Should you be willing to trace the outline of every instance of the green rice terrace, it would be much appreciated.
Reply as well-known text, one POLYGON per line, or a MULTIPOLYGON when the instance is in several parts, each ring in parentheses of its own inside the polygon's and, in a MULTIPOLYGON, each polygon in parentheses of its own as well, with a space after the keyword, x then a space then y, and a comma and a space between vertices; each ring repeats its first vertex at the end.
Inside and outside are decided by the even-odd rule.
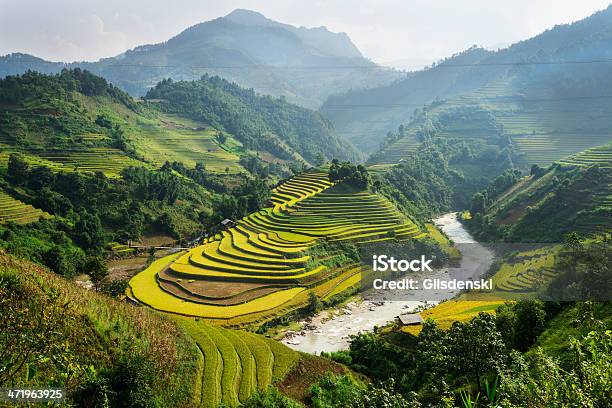
POLYGON ((200 396, 201 406, 208 407, 216 407, 222 404, 231 407, 237 406, 242 402, 246 402, 257 389, 264 389, 273 383, 282 379, 297 362, 299 358, 299 354, 278 342, 249 332, 230 330, 188 319, 182 318, 178 321, 195 342, 203 357, 203 364, 200 372, 201 380, 198 386, 201 390, 195 394, 200 396))
POLYGON ((0 189, 0 223, 13 222, 20 224, 25 224, 38 221, 41 217, 44 218, 51 216, 45 212, 30 205, 24 203, 12 197, 0 189))
POLYGON ((321 299, 328 299, 359 284, 361 276, 361 265, 354 261, 336 263, 342 266, 333 266, 333 258, 343 256, 340 252, 328 254, 322 260, 308 253, 320 242, 363 244, 382 241, 419 239, 426 235, 419 227, 397 210, 391 203, 377 195, 363 191, 356 191, 343 184, 331 185, 325 172, 315 171, 299 175, 278 186, 273 192, 272 201, 274 206, 249 215, 199 247, 158 260, 130 281, 128 292, 130 297, 157 310, 188 316, 197 316, 223 325, 238 326, 262 322, 305 305, 311 292, 321 299))
POLYGON ((10 153, 15 152, 21 153, 27 162, 32 165, 42 165, 47 167, 56 172, 72 172, 72 171, 93 173, 97 172, 101 172, 110 177, 119 177, 121 172, 125 167, 132 166, 142 166, 143 163, 127 156, 121 151, 117 149, 99 147, 101 148, 53 150, 42 150, 30 149, 24 152, 20 150, 10 149, 5 152, 0 152, 0 166, 6 166, 8 161, 8 157, 10 153))
POLYGON ((544 286, 553 278, 555 274, 552 268, 554 264, 555 257, 560 247, 546 247, 533 250, 520 252, 514 256, 510 261, 503 263, 493 278, 494 285, 496 290, 503 293, 531 293, 544 286))
POLYGON ((487 214, 500 226, 506 230, 508 239, 536 242, 561 242, 565 234, 573 231, 587 236, 608 231, 612 228, 612 171, 612 156, 609 145, 592 148, 560 160, 541 174, 524 177, 488 205, 487 214))
POLYGON ((138 150, 146 161, 156 165, 160 165, 167 161, 179 161, 189 167, 193 167, 198 163, 205 163, 207 171, 224 173, 229 172, 234 173, 246 171, 238 164, 239 160, 238 152, 243 151, 241 143, 230 135, 198 122, 178 116, 156 113, 155 118, 137 117, 129 127, 129 133, 138 150), (221 139, 219 134, 223 134, 221 139))
POLYGON ((237 173, 246 171, 240 166, 237 152, 242 151, 241 143, 227 134, 223 139, 225 143, 220 143, 218 137, 219 131, 188 119, 177 117, 150 115, 152 118, 142 115, 127 114, 120 116, 115 112, 115 120, 121 123, 135 146, 136 154, 141 160, 131 157, 120 149, 104 146, 108 143, 108 136, 101 133, 85 133, 74 137, 79 141, 72 148, 50 148, 32 147, 25 149, 16 145, 6 137, 0 136, 0 167, 6 167, 10 153, 19 152, 31 166, 43 165, 57 172, 101 172, 110 177, 118 177, 123 169, 129 166, 160 166, 166 162, 179 161, 192 168, 198 163, 205 163, 207 171, 221 173, 237 173))
POLYGON ((562 159, 558 161, 561 164, 575 166, 590 166, 597 165, 602 168, 612 169, 612 143, 609 144, 589 149, 562 159))

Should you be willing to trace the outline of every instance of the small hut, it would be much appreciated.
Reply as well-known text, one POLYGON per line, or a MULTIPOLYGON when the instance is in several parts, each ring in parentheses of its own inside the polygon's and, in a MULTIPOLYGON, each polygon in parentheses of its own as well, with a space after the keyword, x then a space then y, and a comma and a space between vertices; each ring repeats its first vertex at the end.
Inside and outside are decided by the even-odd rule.
POLYGON ((226 229, 234 226, 235 224, 235 222, 227 218, 222 221, 221 222, 222 227, 226 229))
POLYGON ((423 319, 419 313, 412 313, 408 314, 403 314, 398 316, 398 320, 401 326, 409 326, 418 325, 423 323, 423 319))

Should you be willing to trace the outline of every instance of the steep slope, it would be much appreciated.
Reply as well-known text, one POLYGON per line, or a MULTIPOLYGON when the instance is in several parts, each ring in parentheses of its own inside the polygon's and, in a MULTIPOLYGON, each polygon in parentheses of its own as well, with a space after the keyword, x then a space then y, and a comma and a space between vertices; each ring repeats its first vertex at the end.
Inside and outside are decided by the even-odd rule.
POLYGON ((205 74, 218 75, 263 93, 286 97, 290 100, 315 109, 332 93, 345 91, 354 87, 373 86, 389 82, 399 76, 396 72, 380 67, 363 57, 344 33, 336 34, 324 28, 298 28, 272 21, 258 13, 246 10, 237 10, 226 16, 192 26, 164 43, 140 46, 114 57, 91 63, 51 63, 25 54, 13 54, 0 58, 0 76, 19 74, 31 69, 48 73, 57 72, 64 67, 82 67, 102 76, 133 95, 142 96, 161 79, 170 77, 176 80, 194 80, 205 74))
MULTIPOLYGON (((495 120, 500 132, 511 137, 529 165, 535 163, 548 164, 557 159, 586 148, 605 143, 607 135, 603 131, 610 127, 608 111, 612 102, 606 89, 611 85, 607 71, 610 53, 610 28, 612 24, 612 7, 576 23, 558 26, 535 37, 496 52, 473 49, 448 60, 432 68, 413 74, 391 86, 350 93, 330 98, 321 111, 332 120, 340 132, 350 138, 365 138, 355 145, 373 151, 384 138, 385 133, 408 121, 414 110, 434 101, 438 111, 452 111, 457 109, 476 108, 489 112, 495 120), (347 112, 347 106, 353 110, 347 112)), ((467 129, 462 133, 469 135, 472 129, 467 129)))
POLYGON ((334 33, 329 31, 324 27, 309 28, 303 27, 296 27, 274 21, 257 12, 244 9, 236 9, 223 18, 241 25, 250 26, 273 27, 284 29, 294 34, 307 46, 321 55, 354 58, 363 58, 362 54, 352 42, 346 33, 334 33))
MULTIPOLYGON (((0 250, 0 309, 2 316, 0 344, 4 350, 0 381, 16 387, 65 387, 67 400, 79 406, 109 403, 113 406, 142 404, 149 405, 213 408, 223 402, 225 406, 234 407, 249 400, 252 394, 282 381, 304 357, 281 343, 253 333, 220 328, 189 318, 163 316, 146 308, 140 308, 82 288, 38 266, 6 254, 0 250), (22 352, 29 347, 29 353, 22 352)), ((323 370, 346 371, 338 364, 311 356, 322 370, 311 374, 311 383, 324 374, 323 370)))
POLYGON ((608 232, 612 230, 612 198, 610 194, 612 183, 612 157, 610 153, 612 144, 589 150, 562 160, 552 166, 546 171, 540 170, 526 177, 496 197, 485 197, 484 212, 473 210, 472 219, 469 224, 474 232, 482 238, 496 238, 503 237, 510 242, 562 242, 567 233, 576 232, 586 235, 596 233, 608 232))
POLYGON ((491 53, 483 49, 475 47, 449 58, 433 68, 407 74, 403 78, 385 86, 352 90, 345 93, 330 96, 319 110, 333 122, 336 128, 359 148, 368 153, 376 151, 388 131, 395 130, 400 124, 410 122, 415 110, 436 100, 468 90, 473 89, 486 83, 486 78, 472 75, 472 65, 477 64, 487 58, 491 53))
POLYGON ((10 153, 19 151, 32 166, 43 165, 55 171, 103 172, 110 177, 116 177, 128 166, 160 166, 167 162, 178 161, 191 168, 201 162, 209 172, 220 174, 244 173, 242 157, 261 154, 262 161, 282 165, 294 161, 314 161, 317 156, 355 160, 360 157, 353 147, 335 132, 329 122, 316 113, 270 97, 262 97, 218 78, 205 78, 193 83, 173 83, 166 81, 158 85, 153 94, 166 100, 140 103, 102 78, 77 68, 57 75, 44 75, 32 72, 0 80, 0 165, 6 165, 10 153))
POLYGON ((170 320, 145 309, 116 301, 94 292, 88 292, 63 278, 36 265, 16 258, 0 251, 0 309, 2 316, 0 343, 3 351, 1 383, 19 387, 65 387, 68 400, 79 405, 102 401, 106 395, 109 399, 108 403, 133 405, 154 402, 166 406, 193 406, 199 389, 196 374, 201 364, 195 342, 170 320))

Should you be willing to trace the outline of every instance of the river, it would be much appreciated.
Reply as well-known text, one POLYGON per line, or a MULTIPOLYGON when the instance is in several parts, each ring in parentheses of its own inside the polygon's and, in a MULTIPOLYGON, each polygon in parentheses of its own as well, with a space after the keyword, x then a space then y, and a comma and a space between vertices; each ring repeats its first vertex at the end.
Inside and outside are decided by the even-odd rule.
MULTIPOLYGON (((304 329, 297 333, 289 333, 282 342, 292 348, 300 351, 317 354, 323 351, 330 352, 348 348, 350 335, 372 330, 376 326, 383 326, 392 321, 400 314, 409 312, 427 303, 432 304, 444 299, 449 299, 457 295, 457 291, 448 290, 434 292, 427 295, 424 300, 423 294, 401 293, 401 299, 392 299, 388 296, 381 297, 380 293, 370 295, 367 290, 361 295, 362 301, 353 301, 338 309, 333 314, 329 311, 323 311, 307 321, 303 322, 304 329)), ((428 273, 427 277, 438 277, 461 276, 468 279, 477 279, 484 275, 494 259, 494 254, 476 241, 465 229, 458 219, 458 213, 448 213, 432 221, 455 243, 462 255, 459 267, 445 268, 428 273)))

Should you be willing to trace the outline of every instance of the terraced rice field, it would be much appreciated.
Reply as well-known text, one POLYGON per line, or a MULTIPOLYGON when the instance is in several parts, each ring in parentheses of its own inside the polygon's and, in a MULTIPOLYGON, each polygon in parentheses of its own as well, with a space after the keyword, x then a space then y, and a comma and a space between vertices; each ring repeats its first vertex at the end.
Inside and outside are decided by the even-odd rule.
POLYGON ((190 319, 182 318, 179 322, 196 343, 203 357, 203 368, 201 378, 200 405, 204 407, 216 407, 223 404, 232 408, 247 401, 254 392, 259 389, 264 389, 275 381, 282 379, 299 359, 299 354, 284 345, 262 336, 242 331, 229 330, 190 319))
POLYGON ((522 252, 516 255, 512 262, 508 262, 503 264, 493 278, 495 289, 502 292, 523 293, 532 292, 545 285, 554 277, 554 273, 552 269, 557 251, 550 248, 542 248, 532 251, 522 252))
POLYGON ((513 136, 512 139, 515 144, 524 155, 524 160, 528 165, 537 164, 545 168, 552 163, 567 156, 572 155, 581 150, 606 143, 610 140, 611 135, 601 133, 593 134, 561 133, 544 133, 540 134, 526 134, 513 136))
MULTIPOLYGON (((29 150, 21 152, 27 162, 34 166, 39 165, 45 166, 56 172, 101 172, 110 177, 119 177, 121 172, 125 167, 132 166, 143 166, 144 163, 127 156, 119 149, 109 148, 89 148, 85 150, 73 149, 75 150, 29 150)), ((5 167, 12 150, 0 153, 0 164, 5 167)))
POLYGON ((4 191, 0 190, 0 223, 13 222, 20 224, 25 224, 38 221, 41 217, 46 218, 50 217, 50 215, 39 209, 35 208, 16 199, 5 193, 4 191))
POLYGON ((275 206, 252 214, 237 222, 236 226, 225 231, 205 244, 185 252, 157 262, 130 281, 131 297, 158 310, 220 321, 232 325, 253 322, 304 304, 311 291, 321 298, 329 297, 354 287, 360 276, 361 266, 353 264, 331 269, 313 262, 305 252, 320 239, 341 242, 350 242, 358 245, 370 242, 417 239, 426 236, 413 222, 399 213, 391 203, 376 195, 366 192, 347 191, 345 186, 332 186, 324 172, 312 172, 302 174, 280 185, 273 191, 272 200, 275 206))
POLYGON ((579 199, 587 194, 593 204, 593 211, 588 214, 584 214, 580 219, 580 223, 575 227, 576 231, 587 234, 595 232, 600 233, 612 229, 612 143, 606 145, 592 148, 558 161, 565 166, 572 166, 587 167, 597 165, 603 172, 596 185, 589 188, 585 188, 585 192, 576 192, 574 199, 579 199))
MULTIPOLYGON (((448 329, 455 321, 464 322, 470 320, 481 312, 493 313, 497 307, 504 303, 504 301, 498 300, 448 300, 437 305, 420 313, 423 320, 432 319, 443 329, 448 329)), ((423 325, 414 325, 412 326, 406 326, 401 329, 402 331, 417 336, 420 332, 423 325)))
POLYGON ((602 168, 612 169, 612 143, 609 144, 592 148, 559 160, 560 164, 575 166, 582 166, 580 167, 597 165, 602 168))
POLYGON ((189 167, 193 167, 198 163, 203 163, 208 171, 225 173, 227 172, 234 173, 246 171, 239 164, 239 156, 231 150, 242 147, 236 140, 228 136, 224 145, 219 144, 216 138, 218 131, 194 122, 190 122, 183 118, 168 116, 163 122, 139 123, 133 137, 137 141, 138 149, 147 160, 157 165, 161 165, 167 161, 179 161, 189 167))
POLYGON ((416 137, 416 128, 412 131, 396 142, 384 148, 380 155, 380 159, 376 161, 376 165, 391 165, 399 163, 403 159, 408 158, 411 154, 415 152, 419 144, 419 142, 416 137))
MULTIPOLYGON (((609 143, 612 136, 601 129, 609 129, 612 125, 609 113, 609 106, 598 100, 575 101, 558 99, 545 88, 536 92, 532 88, 527 95, 523 88, 510 77, 506 77, 502 80, 495 80, 475 91, 452 97, 429 110, 428 117, 439 125, 438 136, 470 139, 479 138, 495 138, 500 131, 509 136, 522 157, 519 164, 526 168, 536 164, 546 167, 558 160, 586 149, 609 143)), ((411 155, 418 144, 415 137, 418 125, 410 127, 408 135, 385 148, 374 164, 395 164, 411 155)))

